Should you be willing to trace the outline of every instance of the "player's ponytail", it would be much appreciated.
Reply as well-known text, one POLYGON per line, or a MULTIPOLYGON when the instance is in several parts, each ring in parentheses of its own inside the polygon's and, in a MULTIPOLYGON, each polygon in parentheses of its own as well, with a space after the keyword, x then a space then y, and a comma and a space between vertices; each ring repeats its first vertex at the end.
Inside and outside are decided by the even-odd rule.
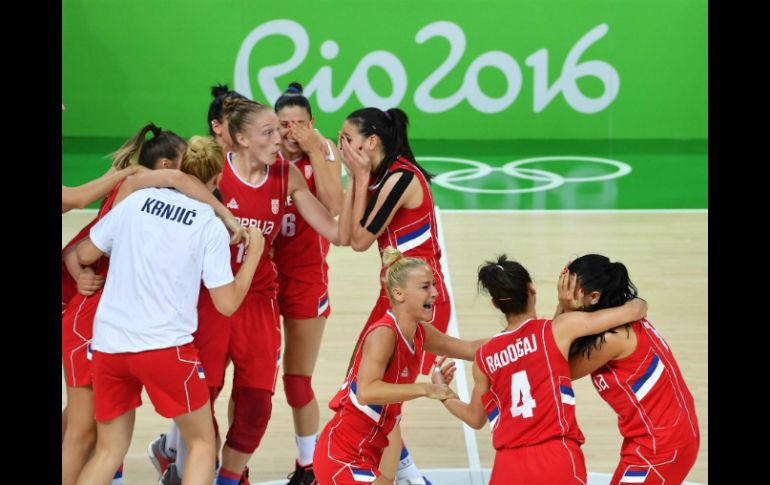
POLYGON ((211 87, 211 94, 214 99, 210 103, 207 116, 207 123, 209 132, 211 136, 215 136, 212 123, 215 120, 220 123, 224 123, 223 105, 226 98, 246 98, 239 93, 230 90, 227 84, 219 84, 211 87))
MULTIPOLYGON (((568 265, 569 272, 577 275, 577 286, 583 289, 585 296, 597 290, 600 294, 597 303, 586 307, 584 311, 591 311, 620 306, 632 299, 637 298, 638 291, 630 279, 627 268, 620 262, 611 262, 608 257, 597 254, 587 254, 576 259, 568 265)), ((584 354, 588 359, 593 349, 599 349, 605 341, 604 333, 581 337, 573 343, 570 350, 570 355, 584 354)), ((616 330, 608 330, 612 333, 616 333, 616 330)), ((627 326, 626 332, 630 331, 627 326)))
POLYGON ((489 295, 497 308, 506 315, 517 315, 525 312, 528 306, 529 292, 529 286, 532 281, 528 271, 518 262, 509 260, 505 254, 497 256, 497 261, 486 261, 478 270, 478 290, 489 295))
POLYGON ((409 143, 407 130, 409 122, 408 117, 402 109, 394 108, 384 111, 378 108, 369 107, 357 110, 350 114, 346 119, 358 128, 359 132, 364 138, 374 135, 380 139, 383 147, 384 157, 375 174, 375 179, 380 180, 389 169, 398 156, 402 156, 420 170, 429 183, 433 176, 417 162, 413 154, 409 143))
POLYGON ((150 169, 154 169, 157 162, 163 158, 174 160, 178 158, 187 145, 186 141, 172 131, 164 130, 150 122, 144 126, 132 137, 127 141, 116 151, 109 156, 113 159, 113 166, 117 169, 127 168, 131 163, 137 163, 150 169), (152 137, 146 140, 148 133, 152 133, 152 137), (133 161, 138 155, 138 161, 133 161))

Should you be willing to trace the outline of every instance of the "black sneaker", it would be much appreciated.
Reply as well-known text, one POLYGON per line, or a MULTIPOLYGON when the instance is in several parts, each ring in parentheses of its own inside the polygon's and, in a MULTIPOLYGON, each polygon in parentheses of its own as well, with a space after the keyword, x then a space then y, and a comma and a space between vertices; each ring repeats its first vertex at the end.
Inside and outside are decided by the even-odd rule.
POLYGON ((295 471, 286 476, 289 480, 286 485, 311 485, 315 482, 315 478, 312 463, 304 466, 299 465, 298 460, 295 464, 295 471))

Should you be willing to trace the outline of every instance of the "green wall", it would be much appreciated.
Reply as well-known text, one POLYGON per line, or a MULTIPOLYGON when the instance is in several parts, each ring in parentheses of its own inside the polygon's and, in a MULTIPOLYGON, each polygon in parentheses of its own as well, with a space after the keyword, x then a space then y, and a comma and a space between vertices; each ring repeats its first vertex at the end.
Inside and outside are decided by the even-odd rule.
POLYGON ((64 137, 127 137, 149 120, 187 136, 204 133, 210 86, 221 81, 258 100, 270 102, 293 80, 304 84, 322 132, 333 138, 347 114, 363 105, 399 106, 411 116, 411 138, 434 139, 704 139, 708 138, 708 2, 691 0, 606 1, 435 0, 375 2, 314 0, 287 3, 238 0, 132 0, 64 0, 62 6, 62 101, 68 107, 62 118, 64 137))

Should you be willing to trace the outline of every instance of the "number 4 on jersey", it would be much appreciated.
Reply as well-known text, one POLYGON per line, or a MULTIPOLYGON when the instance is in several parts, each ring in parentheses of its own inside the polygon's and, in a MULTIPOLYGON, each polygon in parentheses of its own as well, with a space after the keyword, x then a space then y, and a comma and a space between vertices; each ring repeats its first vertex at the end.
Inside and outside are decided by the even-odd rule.
POLYGON ((520 371, 513 374, 511 378, 511 401, 512 405, 510 409, 512 417, 522 416, 524 418, 530 418, 534 415, 532 409, 536 407, 536 401, 531 394, 531 388, 526 371, 520 371))

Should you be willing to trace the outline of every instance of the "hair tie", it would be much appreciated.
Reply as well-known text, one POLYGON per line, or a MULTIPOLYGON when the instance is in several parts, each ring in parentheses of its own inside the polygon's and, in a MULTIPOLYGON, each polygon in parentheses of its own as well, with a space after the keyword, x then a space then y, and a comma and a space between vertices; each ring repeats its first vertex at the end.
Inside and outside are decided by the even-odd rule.
POLYGON ((388 111, 384 111, 383 109, 383 113, 388 120, 392 121, 392 119, 391 115, 388 111))
POLYGON ((298 87, 293 86, 289 86, 286 91, 287 93, 289 92, 299 94, 301 94, 301 92, 298 87))
POLYGON ((499 268, 503 271, 505 271, 505 269, 503 268, 504 267, 498 264, 495 264, 495 266, 499 268))
POLYGON ((509 297, 505 298, 495 298, 496 300, 501 301, 507 301, 512 299, 509 297))

